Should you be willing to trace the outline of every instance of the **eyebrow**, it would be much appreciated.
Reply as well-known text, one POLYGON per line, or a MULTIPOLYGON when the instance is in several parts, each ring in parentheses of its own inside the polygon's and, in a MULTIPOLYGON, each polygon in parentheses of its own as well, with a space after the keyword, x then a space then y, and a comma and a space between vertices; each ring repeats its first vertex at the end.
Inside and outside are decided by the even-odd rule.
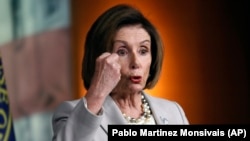
MULTIPOLYGON (((120 42, 126 44, 127 44, 127 42, 122 40, 114 40, 114 44, 116 42, 120 42)), ((145 41, 141 41, 140 44, 147 43, 145 42, 151 43, 151 41, 149 40, 143 40, 145 41)))
POLYGON ((145 40, 139 43, 142 44, 147 42, 150 43, 152 42, 149 40, 145 40))

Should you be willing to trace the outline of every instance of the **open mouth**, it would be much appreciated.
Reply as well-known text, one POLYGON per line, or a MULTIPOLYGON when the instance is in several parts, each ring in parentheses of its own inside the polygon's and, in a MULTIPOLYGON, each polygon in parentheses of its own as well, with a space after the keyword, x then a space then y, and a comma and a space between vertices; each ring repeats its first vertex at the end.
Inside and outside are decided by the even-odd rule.
POLYGON ((142 78, 141 76, 131 76, 130 79, 133 83, 140 83, 142 78))

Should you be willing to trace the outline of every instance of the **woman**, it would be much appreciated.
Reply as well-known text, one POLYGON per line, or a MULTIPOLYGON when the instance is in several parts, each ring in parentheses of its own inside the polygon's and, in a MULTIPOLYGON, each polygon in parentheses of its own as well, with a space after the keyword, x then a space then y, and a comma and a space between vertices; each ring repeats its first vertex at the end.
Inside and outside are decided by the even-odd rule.
POLYGON ((118 5, 109 9, 98 18, 92 26, 87 35, 86 39, 83 63, 82 79, 84 80, 84 85, 87 91, 83 98, 73 101, 67 101, 61 104, 55 112, 53 118, 53 127, 54 135, 53 140, 62 141, 76 141, 80 140, 93 141, 103 141, 107 140, 107 128, 109 124, 189 124, 183 110, 180 105, 175 102, 164 99, 153 97, 143 91, 154 87, 158 80, 162 66, 163 54, 163 47, 159 35, 153 25, 136 9, 128 5, 118 5))

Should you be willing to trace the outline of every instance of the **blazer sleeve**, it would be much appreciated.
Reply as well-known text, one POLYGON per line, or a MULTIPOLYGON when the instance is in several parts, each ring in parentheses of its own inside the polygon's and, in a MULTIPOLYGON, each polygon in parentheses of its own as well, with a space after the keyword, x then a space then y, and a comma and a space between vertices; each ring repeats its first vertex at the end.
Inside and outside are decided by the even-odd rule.
POLYGON ((90 112, 85 105, 86 100, 85 102, 84 96, 82 99, 73 101, 68 101, 64 102, 57 107, 59 108, 56 109, 52 118, 53 134, 54 132, 52 140, 55 141, 79 141, 84 138, 86 140, 92 140, 95 135, 96 132, 100 126, 102 118, 102 114, 98 115, 95 115, 90 112))

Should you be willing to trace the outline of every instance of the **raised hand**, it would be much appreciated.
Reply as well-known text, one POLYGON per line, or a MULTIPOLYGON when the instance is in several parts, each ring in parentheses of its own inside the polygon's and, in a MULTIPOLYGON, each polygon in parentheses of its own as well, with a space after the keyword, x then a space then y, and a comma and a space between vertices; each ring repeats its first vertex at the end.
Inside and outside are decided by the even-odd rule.
POLYGON ((112 53, 105 52, 96 59, 96 62, 94 75, 89 89, 86 95, 87 103, 88 107, 93 113, 97 113, 100 109, 105 99, 115 87, 118 83, 121 77, 121 75, 120 71, 121 67, 119 63, 118 62, 119 56, 115 53, 110 54, 112 53))

